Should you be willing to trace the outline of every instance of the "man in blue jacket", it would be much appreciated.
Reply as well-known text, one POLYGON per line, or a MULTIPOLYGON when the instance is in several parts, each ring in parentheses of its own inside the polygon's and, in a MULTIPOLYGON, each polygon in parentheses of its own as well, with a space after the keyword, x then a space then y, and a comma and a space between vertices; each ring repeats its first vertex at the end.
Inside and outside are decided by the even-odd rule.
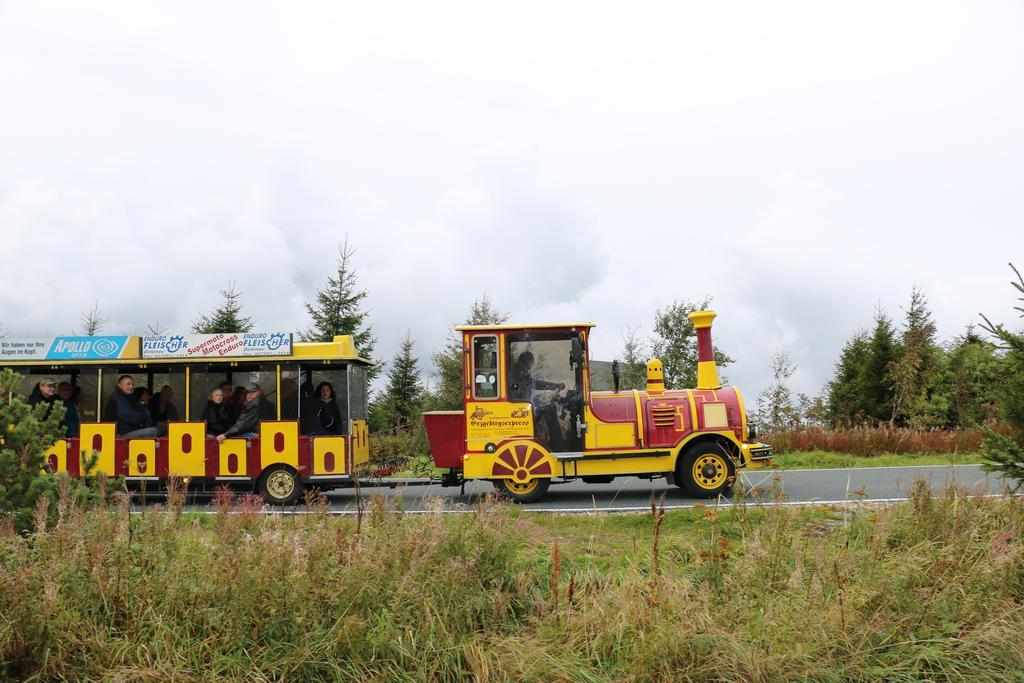
POLYGON ((159 431, 153 424, 151 414, 147 406, 133 396, 134 382, 130 375, 120 375, 111 403, 116 404, 116 432, 118 437, 136 438, 141 437, 159 437, 159 431))

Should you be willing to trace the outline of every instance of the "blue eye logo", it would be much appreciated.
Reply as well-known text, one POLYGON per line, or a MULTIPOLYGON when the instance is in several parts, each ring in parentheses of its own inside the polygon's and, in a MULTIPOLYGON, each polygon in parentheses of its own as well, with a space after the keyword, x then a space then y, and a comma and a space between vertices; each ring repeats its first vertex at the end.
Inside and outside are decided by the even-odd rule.
POLYGON ((92 345, 92 352, 101 357, 109 357, 116 353, 120 348, 119 344, 112 340, 106 339, 96 339, 92 345))

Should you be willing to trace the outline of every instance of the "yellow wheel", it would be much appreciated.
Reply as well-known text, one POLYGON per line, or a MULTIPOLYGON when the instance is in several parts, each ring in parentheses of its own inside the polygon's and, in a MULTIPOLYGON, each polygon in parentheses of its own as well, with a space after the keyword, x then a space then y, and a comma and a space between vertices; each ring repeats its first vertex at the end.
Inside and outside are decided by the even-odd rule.
POLYGON ((534 478, 521 481, 514 479, 497 479, 493 481, 496 490, 517 503, 525 503, 534 502, 543 497, 550 485, 550 478, 534 478))
POLYGON ((261 495, 267 503, 274 505, 288 505, 294 502, 302 493, 302 484, 296 472, 291 468, 279 465, 269 468, 261 478, 259 487, 261 495))
POLYGON ((517 441, 506 444, 497 450, 491 474, 495 488, 500 492, 515 502, 521 503, 534 502, 543 497, 549 487, 552 470, 550 457, 544 449, 535 443, 527 441, 517 441))
POLYGON ((727 492, 731 487, 735 479, 734 466, 729 457, 718 443, 697 444, 686 450, 680 457, 677 473, 677 480, 681 487, 693 496, 708 498, 727 492))

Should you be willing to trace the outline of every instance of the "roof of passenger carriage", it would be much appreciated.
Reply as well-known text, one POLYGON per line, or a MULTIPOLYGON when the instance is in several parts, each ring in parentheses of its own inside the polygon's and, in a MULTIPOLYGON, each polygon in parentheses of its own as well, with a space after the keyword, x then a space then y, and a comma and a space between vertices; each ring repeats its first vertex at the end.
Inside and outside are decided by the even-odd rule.
POLYGON ((457 326, 455 329, 459 331, 501 331, 566 329, 587 328, 592 328, 596 326, 594 323, 584 322, 578 322, 574 323, 555 323, 533 324, 509 324, 487 325, 467 325, 457 326))
POLYGON ((73 365, 96 365, 148 363, 165 364, 212 362, 244 363, 276 361, 345 361, 372 366, 374 362, 359 355, 351 335, 335 336, 331 342, 309 342, 293 341, 290 334, 279 335, 287 338, 287 344, 281 345, 283 352, 276 354, 276 348, 265 349, 262 353, 246 353, 244 348, 222 353, 221 338, 231 334, 194 335, 158 335, 145 337, 126 335, 113 335, 89 337, 54 337, 34 339, 4 338, 0 341, 0 366, 73 365), (210 344, 209 353, 189 353, 182 350, 181 339, 193 344, 210 344), (171 350, 166 342, 178 338, 178 346, 171 350), (155 346, 162 342, 166 345, 162 348, 155 346))

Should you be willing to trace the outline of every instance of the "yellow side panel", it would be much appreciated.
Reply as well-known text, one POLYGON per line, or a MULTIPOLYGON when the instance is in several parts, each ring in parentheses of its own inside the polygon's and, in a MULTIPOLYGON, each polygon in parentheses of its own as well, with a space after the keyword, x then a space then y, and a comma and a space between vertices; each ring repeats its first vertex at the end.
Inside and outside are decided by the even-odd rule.
POLYGON ((332 474, 344 474, 347 470, 346 465, 345 438, 340 436, 319 436, 312 439, 313 474, 317 475, 332 474))
POLYGON ((368 427, 366 420, 352 420, 351 438, 352 444, 353 468, 366 463, 369 461, 369 450, 368 427))
POLYGON ((499 442, 516 438, 529 439, 534 438, 534 427, 531 403, 509 403, 490 401, 468 402, 465 409, 466 421, 467 451, 483 451, 488 443, 498 444, 499 442))
POLYGON ((205 476, 205 450, 206 428, 205 423, 177 423, 171 422, 168 427, 168 448, 169 476, 205 476))
POLYGON ((245 476, 247 472, 246 439, 228 438, 223 441, 219 446, 219 463, 218 476, 245 476), (235 456, 235 466, 234 470, 230 467, 232 454, 235 456))
MULTIPOLYGON (((566 476, 600 475, 616 475, 620 474, 670 472, 674 468, 675 460, 672 455, 653 457, 634 457, 615 459, 589 459, 585 457, 576 461, 568 461, 564 464, 566 476)), ((496 455, 484 453, 471 453, 465 458, 463 470, 465 479, 491 478, 496 455)), ((563 464, 556 462, 553 467, 553 476, 561 478, 563 464)))
POLYGON ((156 476, 156 449, 157 441, 153 439, 144 438, 129 440, 128 449, 128 476, 156 476))
POLYGON ((475 478, 490 478, 492 475, 492 469, 495 462, 495 455, 486 453, 472 453, 464 457, 463 464, 463 469, 464 477, 468 479, 475 478))
POLYGON ((599 420, 588 407, 586 411, 587 431, 585 437, 585 449, 633 448, 636 446, 635 437, 636 426, 634 422, 622 423, 606 423, 599 420))
MULTIPOLYGON (((294 421, 263 421, 260 425, 261 447, 261 468, 265 469, 271 465, 280 463, 287 464, 298 470, 298 423, 294 421)), ((306 471, 303 475, 309 475, 306 471)))
POLYGON ((80 454, 84 461, 91 458, 93 451, 99 452, 99 457, 94 468, 88 472, 83 471, 83 475, 94 476, 102 472, 110 476, 115 476, 115 449, 116 427, 115 423, 82 423, 80 430, 80 454))
POLYGON ((54 474, 67 471, 68 451, 68 440, 60 439, 53 446, 44 453, 44 457, 54 474))
POLYGON ((590 475, 610 475, 634 473, 672 472, 675 463, 674 458, 670 455, 658 457, 645 457, 614 459, 601 459, 589 460, 585 457, 574 463, 566 463, 566 470, 567 474, 590 475))

